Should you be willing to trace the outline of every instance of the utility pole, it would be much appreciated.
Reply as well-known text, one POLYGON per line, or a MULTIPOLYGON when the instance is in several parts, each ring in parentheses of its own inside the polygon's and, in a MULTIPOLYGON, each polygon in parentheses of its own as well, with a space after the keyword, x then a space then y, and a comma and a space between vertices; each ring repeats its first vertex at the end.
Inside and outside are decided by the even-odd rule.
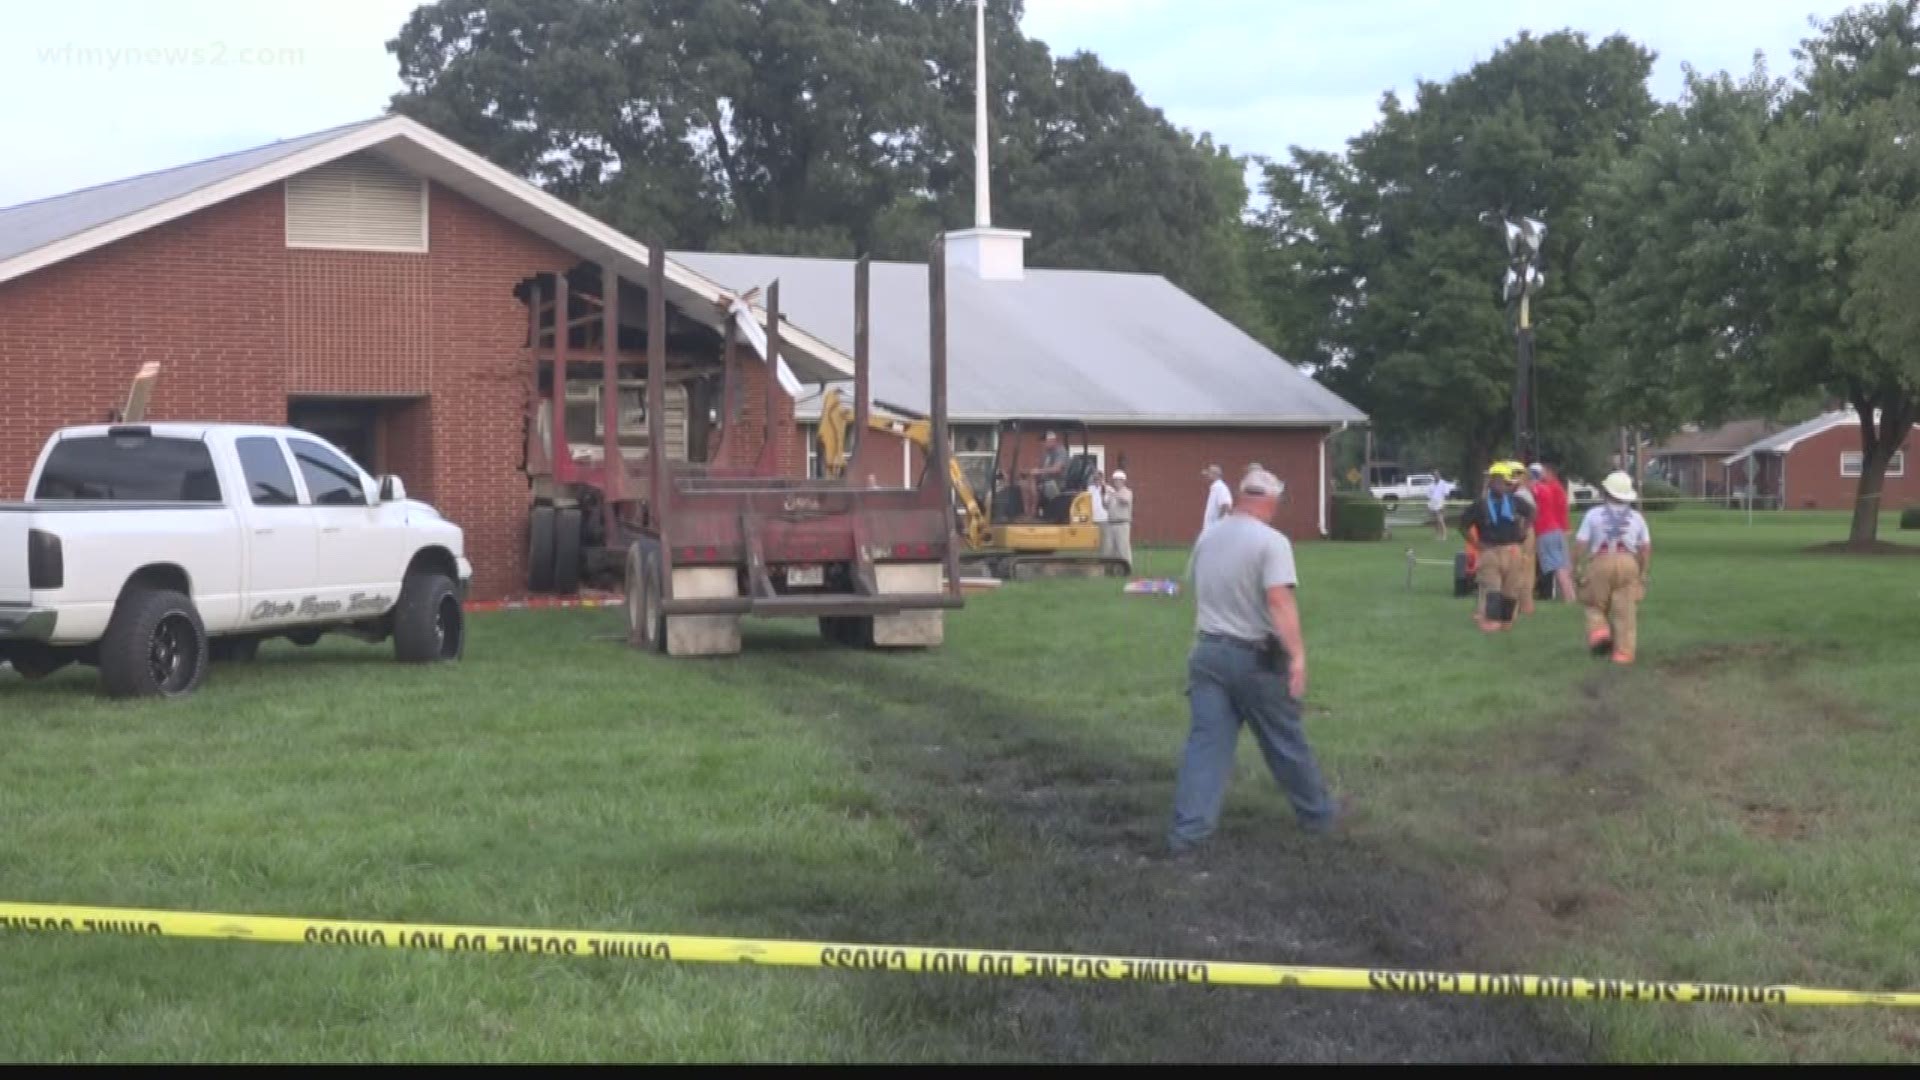
POLYGON ((1534 342, 1530 300, 1545 283, 1540 257, 1547 226, 1536 217, 1512 218, 1504 210, 1499 213, 1485 212, 1479 217, 1482 223, 1489 224, 1497 220, 1502 226, 1510 261, 1503 278, 1503 301, 1515 305, 1516 368, 1513 388, 1514 452, 1519 460, 1530 463, 1539 458, 1539 435, 1537 427, 1537 382, 1534 360, 1534 342))

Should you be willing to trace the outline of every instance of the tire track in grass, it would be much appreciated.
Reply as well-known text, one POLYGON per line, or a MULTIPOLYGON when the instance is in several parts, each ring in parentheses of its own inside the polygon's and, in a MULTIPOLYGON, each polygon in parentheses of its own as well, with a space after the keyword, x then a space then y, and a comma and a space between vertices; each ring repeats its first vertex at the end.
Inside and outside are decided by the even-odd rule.
MULTIPOLYGON (((1167 862, 1155 853, 1171 794, 1175 765, 1059 737, 1050 718, 1010 693, 957 682, 928 658, 872 655, 822 647, 798 638, 757 642, 753 660, 720 676, 777 685, 772 705, 809 723, 833 725, 880 792, 883 811, 907 823, 938 878, 941 904, 879 913, 860 903, 857 924, 832 928, 863 939, 1366 966, 1473 967, 1475 958, 1452 888, 1412 868, 1363 834, 1320 839, 1302 836, 1276 804, 1231 804, 1216 849, 1191 862, 1167 862)), ((937 1025, 945 1032, 930 1054, 1027 1060, 1269 1061, 1570 1060, 1582 1056, 1578 1041, 1526 1001, 1380 997, 1120 985, 1095 986, 873 976, 866 984, 876 1010, 901 1022, 937 1025)))

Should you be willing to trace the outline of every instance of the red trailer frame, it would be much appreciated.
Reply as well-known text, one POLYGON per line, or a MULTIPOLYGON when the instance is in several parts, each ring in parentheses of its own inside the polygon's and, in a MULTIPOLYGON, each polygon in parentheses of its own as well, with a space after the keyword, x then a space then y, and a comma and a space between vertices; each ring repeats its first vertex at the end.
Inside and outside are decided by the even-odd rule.
MULTIPOLYGON (((604 448, 600 464, 576 462, 567 448, 564 413, 565 330, 573 326, 564 277, 556 287, 550 444, 541 448, 536 425, 530 425, 529 469, 543 456, 554 484, 598 494, 605 548, 623 553, 630 640, 636 647, 678 655, 724 655, 740 650, 740 617, 816 617, 826 638, 850 645, 921 648, 942 643, 944 611, 963 608, 949 466, 944 239, 935 239, 929 265, 930 335, 930 409, 934 449, 917 486, 891 489, 855 486, 850 473, 828 480, 780 477, 775 426, 780 340, 779 282, 769 286, 766 306, 767 432, 755 465, 744 468, 673 461, 666 448, 667 322, 665 251, 657 242, 649 245, 646 333, 647 446, 642 476, 630 472, 618 442, 618 278, 609 266, 602 269, 604 448)), ((868 411, 868 262, 863 258, 856 267, 855 389, 858 412, 868 411)), ((734 324, 729 317, 725 331, 723 400, 733 404, 742 384, 734 324)), ((533 400, 539 409, 539 301, 532 309, 533 400)), ((727 415, 713 462, 725 462, 738 425, 727 415)))

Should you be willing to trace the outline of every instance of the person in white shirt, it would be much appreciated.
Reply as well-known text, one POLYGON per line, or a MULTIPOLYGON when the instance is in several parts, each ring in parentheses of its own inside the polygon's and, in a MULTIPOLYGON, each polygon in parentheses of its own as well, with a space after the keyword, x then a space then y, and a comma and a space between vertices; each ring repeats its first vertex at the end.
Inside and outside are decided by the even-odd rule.
POLYGON ((1449 533, 1446 519, 1446 503, 1454 489, 1454 484, 1437 475, 1427 494, 1427 505, 1438 540, 1446 541, 1449 533))
POLYGON ((1616 471, 1602 485, 1606 500, 1585 515, 1575 538, 1575 562, 1587 564, 1581 598, 1585 606, 1589 648, 1597 657, 1610 651, 1615 664, 1632 664, 1637 646, 1637 606, 1644 598, 1652 545, 1646 519, 1630 505, 1637 499, 1630 476, 1616 471))
POLYGON ((1223 478, 1223 469, 1217 464, 1211 464, 1203 471, 1202 476, 1209 481, 1208 495, 1201 532, 1203 534, 1215 523, 1231 513, 1233 506, 1233 497, 1223 478))
POLYGON ((1130 535, 1134 509, 1134 492, 1128 487, 1126 472, 1117 469, 1111 476, 1111 483, 1106 492, 1106 511, 1109 519, 1103 527, 1103 555, 1120 560, 1125 564, 1127 573, 1131 573, 1133 561, 1130 535))
MULTIPOLYGON (((1202 478, 1209 482, 1208 495, 1200 535, 1204 536, 1214 524, 1228 516, 1233 511, 1233 497, 1223 478, 1223 469, 1217 464, 1210 464, 1202 470, 1202 478)), ((1191 581, 1193 567, 1193 558, 1191 551, 1184 576, 1191 581)))

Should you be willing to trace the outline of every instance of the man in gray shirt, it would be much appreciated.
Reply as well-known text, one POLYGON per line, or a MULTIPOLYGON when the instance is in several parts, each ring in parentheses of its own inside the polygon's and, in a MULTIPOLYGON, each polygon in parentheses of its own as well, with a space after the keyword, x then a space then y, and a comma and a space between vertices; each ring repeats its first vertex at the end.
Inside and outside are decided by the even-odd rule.
POLYGON ((1335 809, 1305 736, 1300 707, 1306 688, 1306 658, 1295 595, 1297 580, 1290 541, 1270 526, 1283 486, 1269 471, 1256 468, 1242 477, 1234 511, 1209 529, 1195 545, 1193 569, 1197 639, 1189 657, 1190 732, 1179 774, 1168 846, 1175 855, 1194 849, 1209 837, 1216 828, 1233 768, 1240 724, 1250 726, 1273 777, 1287 793, 1302 827, 1321 832, 1333 826, 1335 809))

